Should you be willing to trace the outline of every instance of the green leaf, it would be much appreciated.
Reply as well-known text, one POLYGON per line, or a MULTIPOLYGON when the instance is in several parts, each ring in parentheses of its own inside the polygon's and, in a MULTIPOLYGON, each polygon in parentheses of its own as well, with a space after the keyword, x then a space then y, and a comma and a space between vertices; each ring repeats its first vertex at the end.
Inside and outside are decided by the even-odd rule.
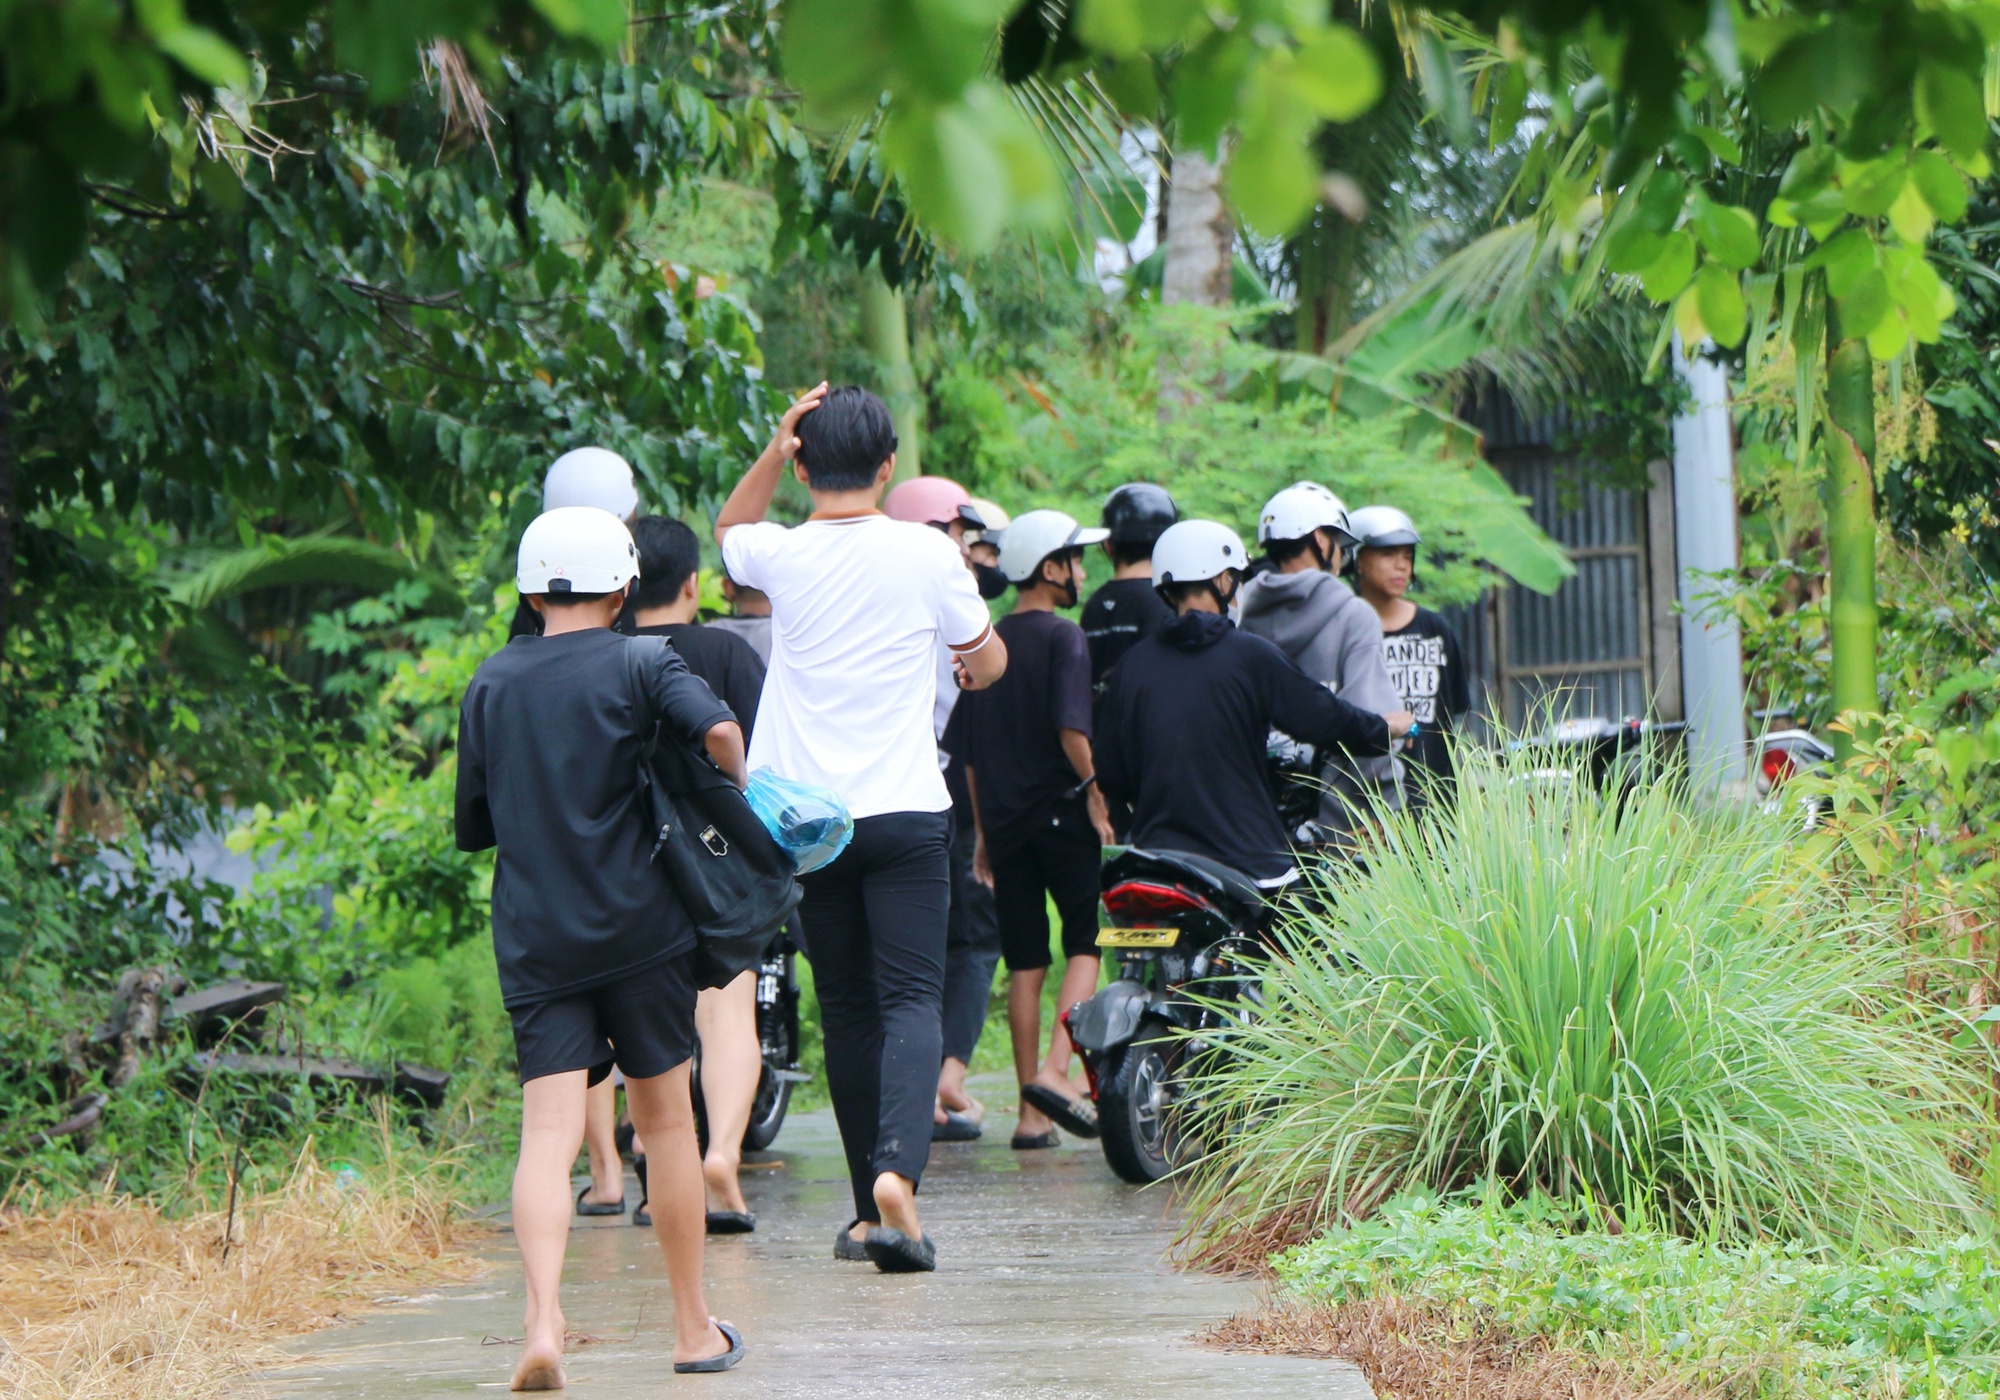
POLYGON ((1841 193, 1843 206, 1849 213, 1862 217, 1878 217, 1886 213, 1899 193, 1906 179, 1907 169, 1895 158, 1859 163, 1843 163, 1841 169, 1841 193))
POLYGON ((1144 47, 1146 38, 1145 6, 1141 0, 1082 0, 1075 12, 1076 36, 1092 48, 1120 57, 1137 55, 1144 47))
POLYGON ((1528 84, 1525 68, 1521 62, 1515 61, 1503 68, 1495 86, 1492 112, 1489 121, 1489 145, 1494 150, 1512 139, 1525 112, 1528 84))
POLYGON ((1355 31, 1344 25, 1331 25, 1298 48, 1292 78, 1295 87, 1318 115, 1332 121, 1350 121, 1373 108, 1382 91, 1382 76, 1375 55, 1355 31))
POLYGON ((1892 302, 1887 278, 1879 268, 1871 267, 1852 284, 1844 296, 1837 295, 1841 332, 1848 340, 1870 335, 1889 313, 1892 302))
POLYGON ((1909 337, 1907 324, 1901 315, 1892 310, 1885 313, 1867 334, 1866 339, 1871 355, 1878 361, 1892 360, 1901 354, 1908 343, 1909 337))
POLYGON ((1701 315, 1698 293, 1694 287, 1690 287, 1674 302, 1672 320, 1685 348, 1697 346, 1708 334, 1706 325, 1701 315))
POLYGON ((780 40, 787 75, 805 95, 812 114, 831 121, 865 116, 876 108, 890 64, 885 17, 879 13, 882 6, 847 0, 789 0, 783 7, 780 40))
POLYGON ((1182 148, 1212 153, 1222 133, 1237 113, 1239 94, 1255 52, 1247 40, 1235 32, 1216 32, 1175 64, 1171 82, 1172 98, 1178 126, 1177 143, 1182 148))
POLYGON ((1629 219, 1611 234, 1607 242, 1604 265, 1611 272, 1624 275, 1636 275, 1656 261, 1665 249, 1665 238, 1654 232, 1636 219, 1629 219))
POLYGON ((1914 181, 1907 181, 1888 211, 1889 223, 1898 236, 1905 242, 1912 245, 1922 245, 1926 240, 1934 224, 1934 214, 1914 181))
POLYGON ((1798 202, 1809 198, 1827 187, 1838 169, 1838 152, 1830 145, 1812 145, 1800 150, 1790 161, 1780 182, 1779 193, 1789 200, 1798 202))
POLYGON ((1928 125, 1948 151, 1962 159, 1969 159, 1982 153, 1986 144, 1988 129, 1984 100, 1975 82, 1962 70, 1935 62, 1925 62, 1919 70, 1916 88, 1916 109, 1920 120, 1928 125))
POLYGON ((624 37, 628 18, 624 0, 531 0, 534 6, 557 32, 572 37, 581 37, 608 51, 615 50, 624 37))
POLYGON ((1665 236, 1660 254, 1640 274, 1642 288, 1649 299, 1657 303, 1669 302, 1686 287, 1694 272, 1696 253, 1695 240, 1684 230, 1677 230, 1665 236))
POLYGON ((1488 500, 1488 508, 1469 534, 1479 542, 1479 551, 1485 559, 1524 587, 1545 595, 1552 594, 1577 571, 1564 550, 1541 531, 1520 504, 1517 495, 1487 462, 1475 460, 1467 471, 1473 483, 1488 500))
POLYGON ((1319 171, 1307 145, 1299 139, 1294 129, 1282 123, 1261 125, 1247 129, 1229 161, 1225 177, 1230 204, 1255 231, 1276 235, 1290 231, 1309 213, 1317 200, 1319 171))
POLYGON ((1714 128, 1705 126, 1696 128, 1693 133, 1717 159, 1727 165, 1742 165, 1743 155, 1740 145, 1725 133, 1714 128))
POLYGON ((1703 248, 1710 257, 1730 268, 1741 269, 1755 265, 1760 255, 1758 230, 1754 216, 1745 208, 1714 203, 1704 197, 1696 201, 1692 223, 1703 248))
POLYGON ((1672 230, 1679 219, 1685 198, 1685 183, 1678 173, 1664 167, 1654 169, 1640 193, 1638 201, 1638 217, 1655 232, 1664 234, 1672 230))
POLYGON ((1913 153, 1910 164, 1910 178, 1939 222, 1953 224, 1964 218, 1968 205, 1968 192, 1964 178, 1946 157, 1934 150, 1925 149, 1913 153))
POLYGON ((891 108, 881 143, 890 165, 901 178, 913 211, 950 241, 966 249, 983 249, 995 242, 1007 218, 1009 180, 1005 163, 983 124, 963 103, 929 108, 903 102, 891 108))
POLYGON ((1806 267, 1825 267, 1829 292, 1836 298, 1847 296, 1861 278, 1877 266, 1876 244, 1863 229, 1848 229, 1823 245, 1807 259, 1806 267))
POLYGON ((243 88, 250 80, 250 67, 243 55, 213 31, 197 25, 185 25, 157 36, 159 47, 189 72, 216 87, 243 88))
POLYGON ((1712 261, 1703 266, 1696 278, 1694 290, 1703 322, 1710 336, 1721 346, 1732 348, 1741 343, 1745 331, 1746 307, 1737 274, 1712 261))

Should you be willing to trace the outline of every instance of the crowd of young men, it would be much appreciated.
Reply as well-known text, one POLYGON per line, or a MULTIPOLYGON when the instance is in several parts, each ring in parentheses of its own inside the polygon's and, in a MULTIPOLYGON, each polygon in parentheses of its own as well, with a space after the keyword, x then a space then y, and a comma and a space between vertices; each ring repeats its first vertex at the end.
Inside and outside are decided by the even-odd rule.
POLYGON ((965 1087, 1001 958, 1020 1103, 1011 1146, 1031 1152, 1098 1129, 1061 1024, 1041 1025, 1057 913, 1062 1007, 1086 999, 1098 984, 1098 878, 1103 847, 1120 841, 1205 854, 1276 892, 1297 878, 1296 839, 1281 824, 1266 781, 1266 738, 1275 729, 1326 754, 1318 827, 1353 842, 1376 813, 1440 799, 1450 784, 1449 731, 1468 694, 1458 643, 1442 619, 1406 599, 1420 539, 1410 517, 1387 505, 1349 512, 1327 488, 1305 482, 1277 493, 1258 520, 1259 562, 1225 524, 1182 518, 1168 491, 1142 482, 1111 491, 1096 527, 1049 508, 1008 517, 952 481, 922 476, 890 490, 898 443, 888 412, 871 393, 821 384, 796 402, 716 516, 729 618, 701 623, 700 539, 679 520, 641 516, 630 466, 597 447, 564 454, 547 474, 543 513, 521 538, 515 635, 473 678, 460 715, 458 838, 467 850, 498 846, 492 916, 504 998, 514 1023, 525 1110, 513 1205, 529 1300, 516 1391, 561 1387, 563 1324, 556 1291, 570 1216, 624 1212, 614 1086, 624 1085, 642 1198, 632 1216, 658 1232, 675 1300, 677 1372, 728 1370, 746 1353, 737 1329, 708 1317, 700 1288, 704 1236, 756 1229, 738 1181, 740 1144, 761 1070, 752 974, 696 991, 693 926, 652 858, 640 763, 654 743, 687 744, 741 785, 756 768, 837 792, 855 821, 850 846, 806 877, 797 924, 820 1000, 828 1086, 850 1170, 854 1218, 835 1235, 834 1255, 902 1273, 937 1267, 916 1199, 932 1143, 980 1137, 984 1110, 965 1087), (807 489, 812 513, 792 528, 764 519, 787 471, 807 489), (689 1068, 697 1041, 710 1143, 696 1153, 689 1068), (571 1203, 568 1179, 580 1145, 588 1147, 592 1183, 571 1203), (1114 572, 1085 599, 1091 555, 1101 547, 1114 572))

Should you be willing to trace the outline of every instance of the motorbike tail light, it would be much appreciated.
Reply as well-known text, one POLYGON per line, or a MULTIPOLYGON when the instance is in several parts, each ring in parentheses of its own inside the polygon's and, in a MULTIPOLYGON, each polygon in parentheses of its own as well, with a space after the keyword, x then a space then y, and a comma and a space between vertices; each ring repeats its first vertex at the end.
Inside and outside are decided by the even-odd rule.
POLYGON ((1201 910, 1207 907, 1204 901, 1180 887, 1140 881, 1126 881, 1115 886, 1103 895, 1104 906, 1115 918, 1154 919, 1201 910))
POLYGON ((1760 756, 1760 770, 1767 790, 1776 788, 1796 772, 1796 764, 1791 752, 1775 745, 1762 749, 1760 756))

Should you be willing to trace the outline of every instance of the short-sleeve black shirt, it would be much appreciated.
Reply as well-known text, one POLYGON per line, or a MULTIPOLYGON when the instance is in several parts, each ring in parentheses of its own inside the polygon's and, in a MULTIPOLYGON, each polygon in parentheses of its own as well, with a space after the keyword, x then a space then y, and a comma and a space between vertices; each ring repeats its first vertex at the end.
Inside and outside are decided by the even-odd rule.
POLYGON ((766 668, 748 641, 738 634, 697 622, 686 622, 635 628, 636 636, 665 636, 689 667, 728 706, 743 729, 746 743, 753 731, 766 668))
POLYGON ((652 863, 653 826, 639 780, 642 753, 658 727, 664 742, 694 742, 732 715, 666 642, 595 629, 558 635, 517 637, 480 665, 462 702, 457 756, 456 841, 462 851, 498 847, 491 902, 495 949, 504 1002, 512 1008, 612 982, 693 947, 694 929, 660 866, 652 863))
POLYGON ((1469 682, 1459 640, 1447 622, 1438 613, 1418 606, 1411 622, 1401 630, 1384 633, 1384 658, 1392 684, 1421 727, 1408 755, 1447 785, 1455 778, 1448 739, 1456 718, 1470 709, 1469 682))
POLYGON ((1007 849, 1049 819, 1061 797, 1081 781, 1061 746, 1060 733, 1067 728, 1088 736, 1092 730, 1090 660, 1086 639, 1077 625, 1049 611, 1008 614, 995 625, 1009 653, 1003 677, 986 690, 968 693, 959 700, 966 761, 974 773, 980 821, 990 848, 1007 849))
POLYGON ((1089 643, 1093 686, 1101 686, 1107 672, 1132 645, 1154 632, 1173 616, 1147 578, 1114 579, 1100 586, 1087 600, 1080 616, 1081 628, 1089 643))

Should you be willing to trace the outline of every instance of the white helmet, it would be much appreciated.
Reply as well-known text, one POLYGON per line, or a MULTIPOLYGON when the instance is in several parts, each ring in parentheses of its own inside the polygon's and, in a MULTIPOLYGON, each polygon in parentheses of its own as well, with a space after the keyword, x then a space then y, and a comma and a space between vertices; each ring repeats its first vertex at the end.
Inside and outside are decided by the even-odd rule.
POLYGON ((1248 554, 1236 533, 1221 523, 1205 520, 1182 520, 1167 528, 1154 545, 1152 556, 1152 582, 1157 589, 1165 584, 1207 582, 1226 571, 1246 571, 1249 566, 1248 554))
POLYGON ((517 557, 517 587, 522 595, 570 592, 588 594, 612 593, 639 576, 638 552, 630 531, 622 520, 603 509, 587 506, 568 506, 549 511, 536 518, 524 532, 517 557))
POLYGON ((1348 513, 1339 498, 1326 488, 1316 483, 1304 482, 1280 490, 1266 503, 1260 515, 1257 533, 1258 544, 1304 539, 1320 528, 1330 529, 1341 546, 1351 546, 1353 539, 1348 513))
POLYGON ((1410 517, 1400 509, 1386 505, 1372 505, 1355 510, 1349 518, 1350 531, 1357 545, 1364 548, 1389 548, 1421 544, 1421 537, 1410 517))
POLYGON ((1066 549, 1079 549, 1111 538, 1111 531, 1084 527, 1076 523, 1076 518, 1056 510, 1031 510, 1020 513, 1000 534, 1000 572, 1006 575, 1008 583, 1025 583, 1035 575, 1043 560, 1066 549))
POLYGON ((567 507, 587 506, 606 511, 622 521, 633 517, 639 502, 631 466, 621 455, 595 446, 575 449, 560 456, 550 467, 544 479, 544 512, 567 507))

